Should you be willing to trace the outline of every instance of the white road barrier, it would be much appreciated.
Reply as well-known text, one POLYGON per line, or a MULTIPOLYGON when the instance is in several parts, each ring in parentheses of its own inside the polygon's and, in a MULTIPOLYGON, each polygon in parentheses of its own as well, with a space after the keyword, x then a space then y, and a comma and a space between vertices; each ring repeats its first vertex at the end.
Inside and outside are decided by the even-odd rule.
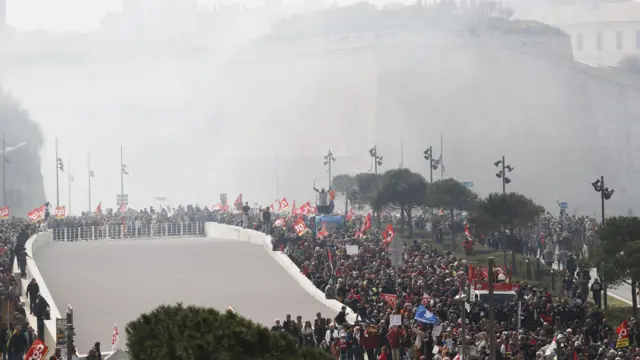
MULTIPOLYGON (((210 238, 247 242, 263 246, 266 252, 288 272, 308 294, 315 298, 319 302, 336 312, 340 311, 343 304, 336 300, 330 300, 326 299, 324 292, 317 288, 301 271, 287 255, 279 251, 272 251, 272 244, 271 237, 261 232, 228 225, 211 222, 205 223, 205 237, 210 238)), ((353 324, 356 319, 356 314, 347 314, 347 320, 353 324)))
POLYGON ((146 224, 138 226, 113 224, 101 226, 85 227, 58 228, 52 229, 54 241, 96 240, 105 239, 144 238, 179 237, 204 236, 204 222, 186 222, 184 223, 168 223, 146 224))

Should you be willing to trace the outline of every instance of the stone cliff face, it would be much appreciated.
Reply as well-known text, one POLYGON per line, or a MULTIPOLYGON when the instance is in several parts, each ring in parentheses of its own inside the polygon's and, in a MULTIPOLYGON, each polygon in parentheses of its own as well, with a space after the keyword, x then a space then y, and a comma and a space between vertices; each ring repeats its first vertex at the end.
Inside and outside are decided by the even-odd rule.
MULTIPOLYGON (((26 145, 13 150, 7 151, 6 178, 6 200, 4 204, 9 206, 11 216, 25 217, 28 211, 46 202, 43 179, 41 172, 41 166, 40 151, 43 143, 41 129, 29 116, 19 103, 0 88, 0 132, 5 134, 6 144, 8 149, 26 141, 26 145)), ((2 179, 0 175, 0 186, 2 186, 2 179)), ((0 187, 0 198, 2 194, 2 187, 0 187)))
MULTIPOLYGON (((421 151, 433 144, 438 156, 440 132, 445 136, 445 176, 475 182, 475 190, 482 194, 502 190, 492 163, 503 155, 516 167, 509 189, 527 194, 555 213, 557 200, 569 202, 570 212, 589 213, 599 211, 599 198, 589 183, 601 174, 617 194, 607 204, 610 213, 625 213, 640 204, 632 184, 639 178, 632 156, 636 146, 633 140, 640 132, 633 118, 640 114, 639 92, 630 79, 620 79, 611 74, 572 62, 568 36, 556 33, 479 33, 472 36, 449 31, 419 32, 406 31, 387 36, 327 39, 308 47, 299 42, 257 46, 234 64, 227 83, 234 83, 223 101, 225 123, 236 123, 237 131, 243 128, 253 129, 253 136, 246 139, 254 146, 237 150, 253 157, 272 152, 304 154, 316 165, 305 168, 300 177, 324 176, 321 155, 329 148, 359 155, 340 159, 339 172, 367 170, 369 163, 367 151, 374 143, 385 156, 384 170, 396 167, 400 160, 399 142, 404 143, 404 165, 429 175, 421 151)), ((308 187, 305 183, 296 190, 303 197, 308 187)), ((297 188, 295 183, 283 188, 297 188)))

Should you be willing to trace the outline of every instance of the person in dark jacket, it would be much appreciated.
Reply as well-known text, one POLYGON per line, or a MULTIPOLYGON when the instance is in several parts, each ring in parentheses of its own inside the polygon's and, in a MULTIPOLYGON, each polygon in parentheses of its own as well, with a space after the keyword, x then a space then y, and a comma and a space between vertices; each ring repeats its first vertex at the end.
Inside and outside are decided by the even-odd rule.
POLYGON ((8 342, 7 349, 8 356, 8 360, 22 360, 27 349, 27 338, 22 330, 21 325, 16 325, 15 330, 11 335, 8 342))
POLYGON ((39 293, 36 299, 35 314, 37 321, 37 330, 38 338, 44 341, 45 327, 44 321, 50 319, 50 307, 48 303, 44 297, 39 293))
POLYGON ((33 278, 27 287, 26 292, 27 297, 30 301, 30 314, 32 314, 33 315, 35 307, 37 297, 40 292, 39 285, 36 280, 37 279, 33 278))

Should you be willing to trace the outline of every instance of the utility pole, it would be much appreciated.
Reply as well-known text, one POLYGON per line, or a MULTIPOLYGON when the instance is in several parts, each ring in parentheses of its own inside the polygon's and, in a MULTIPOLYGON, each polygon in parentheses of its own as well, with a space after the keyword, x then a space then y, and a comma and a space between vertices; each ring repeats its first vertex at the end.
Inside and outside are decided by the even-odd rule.
POLYGON ((489 330, 490 336, 490 360, 496 360, 496 348, 497 344, 496 339, 495 326, 495 311, 494 288, 494 266, 495 262, 494 257, 488 257, 488 269, 489 301, 489 330))

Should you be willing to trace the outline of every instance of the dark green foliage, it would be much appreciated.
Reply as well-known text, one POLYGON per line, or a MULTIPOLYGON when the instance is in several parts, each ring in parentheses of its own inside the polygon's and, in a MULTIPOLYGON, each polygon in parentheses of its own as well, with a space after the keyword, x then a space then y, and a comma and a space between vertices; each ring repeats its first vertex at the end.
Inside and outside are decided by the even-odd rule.
POLYGON ((471 190, 454 179, 449 178, 449 179, 440 180, 430 184, 426 196, 425 203, 428 207, 435 208, 465 210, 467 211, 472 209, 478 200, 478 196, 471 190))
POLYGON ((271 332, 266 328, 229 311, 221 313, 214 309, 191 306, 185 307, 180 303, 175 306, 161 306, 126 325, 127 346, 133 360, 301 360, 330 360, 330 357, 314 349, 297 349, 297 340, 288 334, 271 332))
POLYGON ((508 194, 496 193, 492 193, 486 198, 478 201, 472 215, 469 220, 479 231, 498 231, 502 227, 509 229, 525 226, 533 221, 544 212, 544 208, 538 205, 531 199, 521 194, 513 192, 508 194))
POLYGON ((383 184, 380 196, 385 205, 389 204, 394 205, 400 208, 402 225, 404 227, 406 214, 406 222, 409 226, 409 236, 413 236, 412 208, 423 204, 427 190, 427 183, 423 176, 417 173, 412 172, 408 169, 394 169, 386 172, 383 176, 383 184))
POLYGON ((599 275, 607 282, 614 285, 635 280, 636 282, 640 281, 640 218, 636 217, 613 217, 606 219, 605 226, 599 230, 600 245, 589 250, 589 257, 590 263, 595 264, 599 270, 599 275))

